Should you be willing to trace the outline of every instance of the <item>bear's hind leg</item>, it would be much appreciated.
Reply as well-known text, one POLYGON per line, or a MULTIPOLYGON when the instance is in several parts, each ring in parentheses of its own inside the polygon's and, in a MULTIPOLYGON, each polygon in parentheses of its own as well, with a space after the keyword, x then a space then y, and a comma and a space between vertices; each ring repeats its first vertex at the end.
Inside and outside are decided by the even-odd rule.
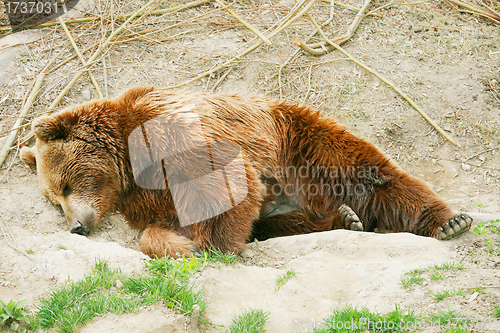
POLYGON ((174 231, 165 228, 155 224, 148 225, 143 232, 140 239, 141 251, 152 258, 157 257, 169 256, 175 258, 184 255, 188 257, 194 255, 198 256, 200 252, 199 248, 195 242, 185 237, 180 235, 174 231))

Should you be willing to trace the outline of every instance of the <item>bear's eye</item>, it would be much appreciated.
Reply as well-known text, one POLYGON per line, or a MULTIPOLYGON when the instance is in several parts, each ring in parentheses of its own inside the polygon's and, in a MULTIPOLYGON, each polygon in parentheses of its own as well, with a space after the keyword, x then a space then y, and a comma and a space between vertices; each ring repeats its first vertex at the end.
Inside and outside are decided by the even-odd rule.
POLYGON ((70 195, 71 191, 71 190, 68 184, 66 184, 63 190, 63 195, 66 196, 70 195))

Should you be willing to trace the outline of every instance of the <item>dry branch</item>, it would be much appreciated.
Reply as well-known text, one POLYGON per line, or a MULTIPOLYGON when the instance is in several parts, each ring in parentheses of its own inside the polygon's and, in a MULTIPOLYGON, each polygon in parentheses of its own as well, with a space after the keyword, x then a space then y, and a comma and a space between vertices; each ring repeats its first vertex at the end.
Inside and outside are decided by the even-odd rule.
POLYGON ((254 27, 247 21, 238 15, 233 11, 225 4, 224 0, 215 0, 220 6, 224 8, 227 12, 233 16, 241 23, 260 38, 267 46, 271 45, 271 41, 262 33, 256 28, 254 27))
MULTIPOLYGON (((71 35, 70 32, 61 17, 58 17, 58 20, 61 26, 65 32, 68 38, 76 53, 83 65, 84 66, 88 65, 83 57, 83 56, 78 48, 74 39, 71 35)), ((93 74, 89 70, 89 76, 96 90, 101 98, 103 97, 101 90, 93 74)))
POLYGON ((37 76, 36 81, 32 90, 29 96, 20 113, 19 117, 16 121, 13 127, 14 128, 9 135, 5 144, 3 148, 0 153, 0 167, 2 166, 17 135, 17 129, 20 125, 26 115, 34 100, 40 89, 43 80, 46 74, 42 72, 37 76))
POLYGON ((10 228, 3 218, 0 214, 0 218, 7 229, 9 233, 9 234, 8 236, 4 229, 2 223, 0 223, 0 229, 2 232, 6 241, 8 246, 19 252, 30 259, 31 260, 27 253, 19 248, 18 245, 17 241, 12 232, 10 228), (13 245, 9 240, 9 235, 10 235, 13 245))
POLYGON ((393 89, 421 114, 423 118, 450 142, 454 145, 457 145, 456 141, 452 138, 436 123, 408 96, 398 87, 394 84, 387 78, 381 74, 375 71, 366 65, 361 61, 355 58, 341 47, 329 39, 324 33, 321 28, 313 18, 307 13, 308 18, 309 18, 325 41, 336 49, 340 51, 359 66, 363 68, 371 73, 382 81, 388 85, 393 89))
MULTIPOLYGON (((370 4, 371 0, 365 0, 364 4, 358 12, 356 16, 345 34, 332 40, 336 45, 341 45, 347 41, 353 36, 359 25, 362 19, 366 16, 365 13, 367 9, 370 4)), ((303 45, 303 47, 307 48, 307 52, 313 55, 318 56, 323 55, 334 50, 336 48, 330 45, 325 41, 312 45, 303 45)))
POLYGON ((213 93, 216 89, 224 80, 232 70, 233 68, 234 67, 230 67, 218 80, 209 91, 213 93))
POLYGON ((468 9, 474 13, 480 14, 482 16, 488 18, 497 23, 500 24, 500 15, 497 14, 488 10, 484 10, 473 5, 459 0, 446 0, 458 6, 460 6, 468 9))

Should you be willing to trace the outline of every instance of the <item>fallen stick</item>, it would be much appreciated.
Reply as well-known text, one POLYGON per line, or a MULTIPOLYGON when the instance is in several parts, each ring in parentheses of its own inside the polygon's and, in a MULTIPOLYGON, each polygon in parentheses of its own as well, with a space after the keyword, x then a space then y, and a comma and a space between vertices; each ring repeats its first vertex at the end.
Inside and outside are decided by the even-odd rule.
MULTIPOLYGON (((354 34, 362 20, 366 16, 365 13, 371 1, 372 0, 365 0, 364 4, 359 10, 356 16, 349 27, 346 33, 342 36, 336 38, 332 40, 336 45, 341 45, 348 41, 354 34)), ((313 45, 306 45, 309 47, 308 52, 309 53, 316 56, 320 56, 335 50, 334 46, 330 45, 325 41, 323 42, 317 43, 313 45)))
POLYGON ((10 228, 3 218, 0 214, 0 218, 7 229, 12 240, 13 244, 9 241, 9 238, 2 225, 1 223, 0 225, 0 229, 5 238, 6 241, 8 246, 19 252, 30 259, 31 261, 31 259, 26 252, 20 249, 19 249, 17 241, 12 232, 10 228))
MULTIPOLYGON (((387 78, 381 74, 376 72, 372 69, 359 60, 355 58, 341 47, 329 39, 324 33, 321 28, 313 18, 307 13, 306 14, 318 31, 324 40, 329 44, 334 47, 345 55, 358 65, 374 75, 393 89, 402 97, 413 107, 419 112, 421 116, 453 145, 457 145, 457 142, 451 137, 436 123, 408 96, 398 87, 394 84, 387 78)), ((297 37, 297 39, 299 42, 299 47, 304 46, 297 37)))
MULTIPOLYGON (((58 16, 58 20, 61 26, 65 32, 67 36, 77 55, 84 66, 88 65, 87 64, 82 54, 78 48, 74 39, 71 35, 65 23, 60 16, 59 18, 58 16)), ((103 95, 99 86, 93 74, 89 71, 88 73, 91 80, 98 94, 102 99, 103 95)))
MULTIPOLYGON (((36 81, 33 88, 20 113, 19 117, 14 124, 13 128, 19 128, 21 123, 26 115, 40 89, 46 74, 43 72, 37 76, 36 81)), ((3 148, 0 153, 0 167, 2 166, 17 135, 17 129, 14 129, 9 135, 5 143, 3 148)))
MULTIPOLYGON (((359 12, 360 8, 347 4, 346 4, 339 2, 336 1, 334 2, 330 0, 320 0, 323 2, 332 3, 335 5, 358 12, 359 12)), ((381 17, 383 16, 380 14, 375 13, 371 13, 369 14, 374 16, 381 17)))
POLYGON ((211 93, 213 93, 217 87, 221 84, 231 71, 232 71, 233 67, 230 67, 218 80, 213 86, 210 90, 211 93))
POLYGON ((500 15, 495 14, 477 7, 471 4, 463 2, 459 0, 446 0, 454 4, 468 9, 474 13, 480 14, 480 15, 490 19, 499 24, 500 24, 500 15))
POLYGON ((224 8, 227 12, 233 16, 241 23, 262 40, 267 46, 271 46, 271 41, 256 28, 251 25, 250 23, 238 15, 233 11, 225 4, 224 0, 215 0, 220 6, 224 8))
MULTIPOLYGON (((261 46, 265 42, 260 41, 245 50, 224 63, 213 68, 207 71, 200 74, 194 78, 188 80, 182 83, 172 86, 164 88, 159 88, 165 90, 178 88, 189 84, 198 80, 219 70, 223 68, 229 64, 248 54, 256 49, 261 46)), ((316 2, 316 0, 311 0, 298 14, 294 14, 305 4, 306 0, 302 0, 301 2, 296 5, 295 10, 292 10, 280 23, 277 28, 270 33, 267 37, 269 39, 273 37, 285 29, 294 22, 304 15, 316 2)))

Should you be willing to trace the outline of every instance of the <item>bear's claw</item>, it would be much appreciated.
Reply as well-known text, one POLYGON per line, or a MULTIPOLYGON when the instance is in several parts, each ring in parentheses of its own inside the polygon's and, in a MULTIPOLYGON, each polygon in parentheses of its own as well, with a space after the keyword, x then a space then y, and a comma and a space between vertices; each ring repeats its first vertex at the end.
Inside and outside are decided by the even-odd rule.
POLYGON ((360 220, 356 213, 348 206, 344 204, 339 207, 338 211, 340 214, 345 224, 345 228, 349 230, 356 231, 362 231, 364 230, 362 221, 360 221, 360 220))
POLYGON ((446 222, 443 226, 437 229, 436 238, 440 240, 448 240, 452 238, 456 237, 469 230, 472 224, 473 219, 468 215, 464 213, 459 215, 452 218, 446 222))

